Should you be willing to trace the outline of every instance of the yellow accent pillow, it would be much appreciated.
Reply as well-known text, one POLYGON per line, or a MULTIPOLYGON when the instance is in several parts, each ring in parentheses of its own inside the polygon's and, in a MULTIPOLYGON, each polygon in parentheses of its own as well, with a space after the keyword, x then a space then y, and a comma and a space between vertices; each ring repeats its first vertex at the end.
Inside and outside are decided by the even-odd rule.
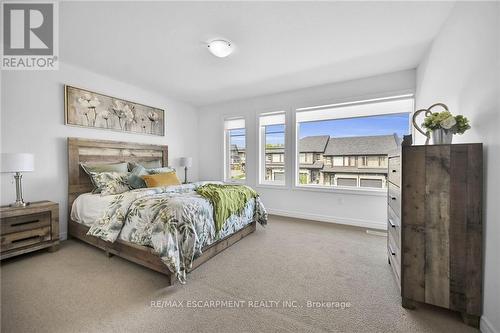
POLYGON ((177 176, 175 171, 173 172, 163 173, 150 175, 146 175, 142 176, 148 188, 155 187, 168 186, 175 185, 179 185, 181 184, 177 176))

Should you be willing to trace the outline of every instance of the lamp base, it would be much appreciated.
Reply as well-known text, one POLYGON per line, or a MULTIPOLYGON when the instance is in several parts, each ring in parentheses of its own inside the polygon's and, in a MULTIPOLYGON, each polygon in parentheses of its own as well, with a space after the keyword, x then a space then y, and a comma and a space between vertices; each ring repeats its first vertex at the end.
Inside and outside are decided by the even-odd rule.
POLYGON ((16 184, 16 200, 14 203, 10 204, 10 207, 25 207, 30 204, 25 202, 24 203, 22 192, 22 176, 21 172, 16 172, 14 176, 16 184))
POLYGON ((29 203, 31 202, 14 202, 16 203, 12 203, 8 206, 13 207, 25 207, 31 204, 29 203))

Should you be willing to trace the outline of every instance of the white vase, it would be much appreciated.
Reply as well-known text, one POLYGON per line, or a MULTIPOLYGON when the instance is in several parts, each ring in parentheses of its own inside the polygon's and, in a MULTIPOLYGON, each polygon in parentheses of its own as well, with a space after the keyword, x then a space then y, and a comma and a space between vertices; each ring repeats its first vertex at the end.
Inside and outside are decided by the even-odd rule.
POLYGON ((437 145, 444 144, 451 144, 452 142, 453 137, 453 133, 444 129, 436 129, 431 132, 433 143, 437 145))

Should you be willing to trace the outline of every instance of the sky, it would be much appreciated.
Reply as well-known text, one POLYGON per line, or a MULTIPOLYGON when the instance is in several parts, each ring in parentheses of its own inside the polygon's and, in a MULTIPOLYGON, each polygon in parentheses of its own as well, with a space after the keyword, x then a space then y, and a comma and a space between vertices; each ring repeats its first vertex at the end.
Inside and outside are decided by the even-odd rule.
POLYGON ((384 115, 378 116, 364 117, 311 122, 307 122, 299 124, 299 138, 316 135, 328 135, 332 137, 342 137, 365 136, 384 135, 397 133, 400 138, 409 133, 409 114, 404 113, 400 114, 384 115))
MULTIPOLYGON (((374 136, 377 135, 391 135, 395 133, 401 138, 405 135, 409 134, 409 113, 403 113, 399 114, 383 115, 377 116, 365 117, 308 122, 299 123, 299 138, 317 135, 328 135, 332 137, 374 136)), ((266 144, 284 144, 284 125, 272 125, 266 127, 266 144)), ((245 141, 244 130, 231 130, 231 142, 239 147, 245 147, 245 141)))

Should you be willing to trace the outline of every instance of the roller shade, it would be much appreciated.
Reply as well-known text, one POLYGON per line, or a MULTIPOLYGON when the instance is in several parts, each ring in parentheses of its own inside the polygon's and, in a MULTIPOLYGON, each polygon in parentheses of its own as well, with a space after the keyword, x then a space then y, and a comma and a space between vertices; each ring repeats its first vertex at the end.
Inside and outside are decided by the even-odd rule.
POLYGON ((224 128, 227 130, 237 129, 241 129, 245 128, 245 119, 243 118, 235 118, 233 119, 229 119, 225 120, 224 124, 224 128))
POLYGON ((264 114, 259 116, 260 126, 280 125, 285 124, 285 113, 283 112, 275 112, 277 113, 264 114))
POLYGON ((303 122, 327 120, 359 117, 372 116, 387 114, 409 113, 413 112, 413 98, 397 98, 393 100, 381 101, 351 103, 348 105, 337 105, 314 108, 297 109, 296 118, 296 122, 303 122))

